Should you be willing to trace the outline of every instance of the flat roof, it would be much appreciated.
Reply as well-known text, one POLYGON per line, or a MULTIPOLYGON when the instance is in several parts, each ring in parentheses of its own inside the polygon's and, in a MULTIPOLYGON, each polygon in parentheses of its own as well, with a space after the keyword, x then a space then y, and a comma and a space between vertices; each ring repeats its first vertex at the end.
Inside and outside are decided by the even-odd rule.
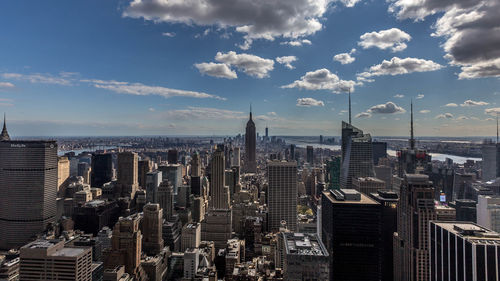
POLYGON ((496 232, 481 226, 475 223, 469 222, 443 221, 431 221, 436 225, 472 243, 477 244, 500 244, 500 234, 496 232))
POLYGON ((75 257, 80 255, 89 249, 87 248, 77 248, 69 247, 65 247, 61 249, 52 254, 51 256, 68 257, 75 257))
POLYGON ((290 255, 303 255, 324 256, 328 256, 328 253, 325 247, 319 238, 316 234, 304 233, 297 233, 285 232, 281 234, 283 234, 285 242, 286 253, 290 255))
MULTIPOLYGON (((360 192, 361 198, 360 200, 338 200, 331 194, 329 190, 325 190, 327 191, 323 191, 323 193, 330 201, 331 202, 337 204, 371 204, 376 205, 380 204, 366 195, 360 192)), ((349 190, 347 189, 342 189, 345 190, 349 190)))

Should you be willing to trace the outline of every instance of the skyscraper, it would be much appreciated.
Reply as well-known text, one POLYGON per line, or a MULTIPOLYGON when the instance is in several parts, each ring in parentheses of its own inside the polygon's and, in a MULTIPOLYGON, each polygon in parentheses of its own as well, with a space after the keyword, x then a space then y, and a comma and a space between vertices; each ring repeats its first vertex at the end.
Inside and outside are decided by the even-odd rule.
POLYGON ((45 230, 49 223, 55 222, 56 210, 56 198, 58 179, 57 143, 53 141, 21 141, 9 140, 5 125, 0 147, 0 249, 8 249, 18 247, 23 245, 30 241, 33 236, 45 230))
POLYGON ((483 280, 498 280, 498 273, 499 263, 497 253, 500 242, 500 234, 470 222, 438 221, 430 221, 430 280, 434 281, 483 280))
POLYGON ((374 175, 372 151, 372 140, 370 134, 364 134, 363 131, 343 121, 342 124, 342 151, 341 182, 341 187, 351 189, 352 187, 352 182, 353 178, 364 177, 373 177, 374 175))
POLYGON ((306 149, 306 157, 307 163, 312 164, 310 165, 314 164, 314 150, 313 146, 307 146, 306 149))
POLYGON ((322 239, 331 256, 330 265, 331 280, 370 281, 376 281, 381 280, 381 274, 382 264, 381 260, 382 222, 381 205, 367 196, 353 189, 342 189, 338 190, 333 190, 323 191, 321 203, 322 239))
POLYGON ((437 219, 437 216, 434 203, 434 188, 427 175, 415 174, 406 174, 403 181, 400 191, 400 198, 398 206, 398 212, 397 233, 394 234, 394 280, 399 281, 428 281, 430 276, 429 267, 429 221, 437 219))
POLYGON ((152 161, 151 161, 148 159, 144 160, 138 161, 138 183, 141 188, 144 189, 146 188, 146 181, 147 173, 151 172, 152 170, 152 161))
POLYGON ((133 152, 122 152, 118 154, 118 159, 117 184, 121 187, 122 191, 122 196, 128 196, 133 199, 138 188, 138 157, 137 153, 133 152))
POLYGON ((160 207, 163 211, 163 217, 166 221, 170 221, 171 220, 174 213, 174 192, 172 184, 167 180, 165 178, 162 183, 159 185, 158 190, 158 202, 160 206, 160 207))
POLYGON ((218 145, 216 151, 212 154, 211 163, 210 162, 211 168, 211 190, 210 188, 211 194, 209 205, 209 209, 229 209, 229 190, 225 183, 225 168, 224 149, 224 145, 218 145))
POLYGON ((146 254, 150 256, 154 256, 160 253, 163 248, 164 242, 163 243, 162 233, 163 213, 161 208, 160 208, 159 204, 153 204, 149 203, 144 206, 143 211, 144 216, 142 221, 143 243, 143 250, 146 254))
POLYGON ((380 142, 376 141, 378 142, 372 142, 373 152, 373 159, 374 165, 378 165, 378 162, 380 158, 384 158, 387 157, 387 143, 385 142, 380 142))
POLYGON ((250 116, 246 126, 245 143, 245 172, 250 173, 256 173, 257 168, 256 167, 256 129, 254 121, 252 119, 252 112, 250 109, 250 116))
POLYGON ((286 222, 286 225, 289 230, 293 231, 297 231, 297 165, 296 161, 291 161, 287 162, 274 160, 276 161, 268 161, 267 169, 268 185, 268 229, 271 231, 278 231, 282 222, 286 222))
POLYGON ((91 186, 101 188, 106 183, 111 181, 113 177, 113 171, 112 154, 93 154, 91 164, 91 186))
POLYGON ((7 130, 6 125, 6 117, 4 112, 4 118, 3 127, 2 131, 0 135, 0 141, 9 141, 10 139, 10 137, 7 130))

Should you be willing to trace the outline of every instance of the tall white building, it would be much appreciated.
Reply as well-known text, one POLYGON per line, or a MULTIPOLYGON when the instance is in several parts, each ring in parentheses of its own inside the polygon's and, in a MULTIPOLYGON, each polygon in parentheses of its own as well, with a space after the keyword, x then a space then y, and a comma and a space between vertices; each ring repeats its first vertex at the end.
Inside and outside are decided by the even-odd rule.
POLYGON ((199 259, 200 253, 199 249, 195 248, 188 248, 184 253, 184 279, 189 280, 193 280, 197 272, 197 271, 199 264, 199 259))
POLYGON ((292 231, 296 231, 297 227, 297 161, 268 161, 267 173, 268 181, 268 212, 269 218, 268 222, 269 230, 274 231, 278 231, 282 221, 286 222, 287 228, 292 231))
POLYGON ((500 232, 500 197, 495 197, 479 195, 478 199, 477 210, 477 224, 478 224, 484 227, 492 230, 496 232, 500 232))

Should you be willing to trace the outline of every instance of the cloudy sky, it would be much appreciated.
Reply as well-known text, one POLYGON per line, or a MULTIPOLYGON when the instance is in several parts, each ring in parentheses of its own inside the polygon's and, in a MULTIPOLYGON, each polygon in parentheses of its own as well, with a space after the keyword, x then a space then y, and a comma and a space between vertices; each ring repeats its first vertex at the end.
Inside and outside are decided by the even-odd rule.
POLYGON ((242 133, 251 103, 259 133, 268 125, 272 135, 339 135, 341 120, 347 120, 347 91, 352 92, 353 124, 377 136, 407 136, 411 98, 414 103, 417 136, 482 136, 495 134, 495 115, 500 109, 500 4, 497 0, 400 0, 386 1, 364 0, 201 0, 65 1, 0 1, 0 110, 7 113, 9 130, 12 135, 222 135, 242 133))

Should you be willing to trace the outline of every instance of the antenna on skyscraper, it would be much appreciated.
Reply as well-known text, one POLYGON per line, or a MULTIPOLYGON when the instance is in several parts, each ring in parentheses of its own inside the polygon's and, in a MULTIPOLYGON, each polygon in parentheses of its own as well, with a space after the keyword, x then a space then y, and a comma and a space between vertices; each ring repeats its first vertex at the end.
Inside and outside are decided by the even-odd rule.
POLYGON ((411 113, 410 130, 410 149, 412 149, 412 151, 415 147, 414 130, 413 121, 413 103, 411 99, 411 113))
POLYGON ((499 113, 497 111, 496 118, 497 127, 496 130, 497 128, 496 133, 496 142, 498 145, 499 141, 499 126, 498 117, 499 113))
POLYGON ((350 87, 348 92, 349 98, 349 125, 351 125, 351 94, 350 87))
POLYGON ((252 105, 250 102, 250 119, 252 119, 252 105))

